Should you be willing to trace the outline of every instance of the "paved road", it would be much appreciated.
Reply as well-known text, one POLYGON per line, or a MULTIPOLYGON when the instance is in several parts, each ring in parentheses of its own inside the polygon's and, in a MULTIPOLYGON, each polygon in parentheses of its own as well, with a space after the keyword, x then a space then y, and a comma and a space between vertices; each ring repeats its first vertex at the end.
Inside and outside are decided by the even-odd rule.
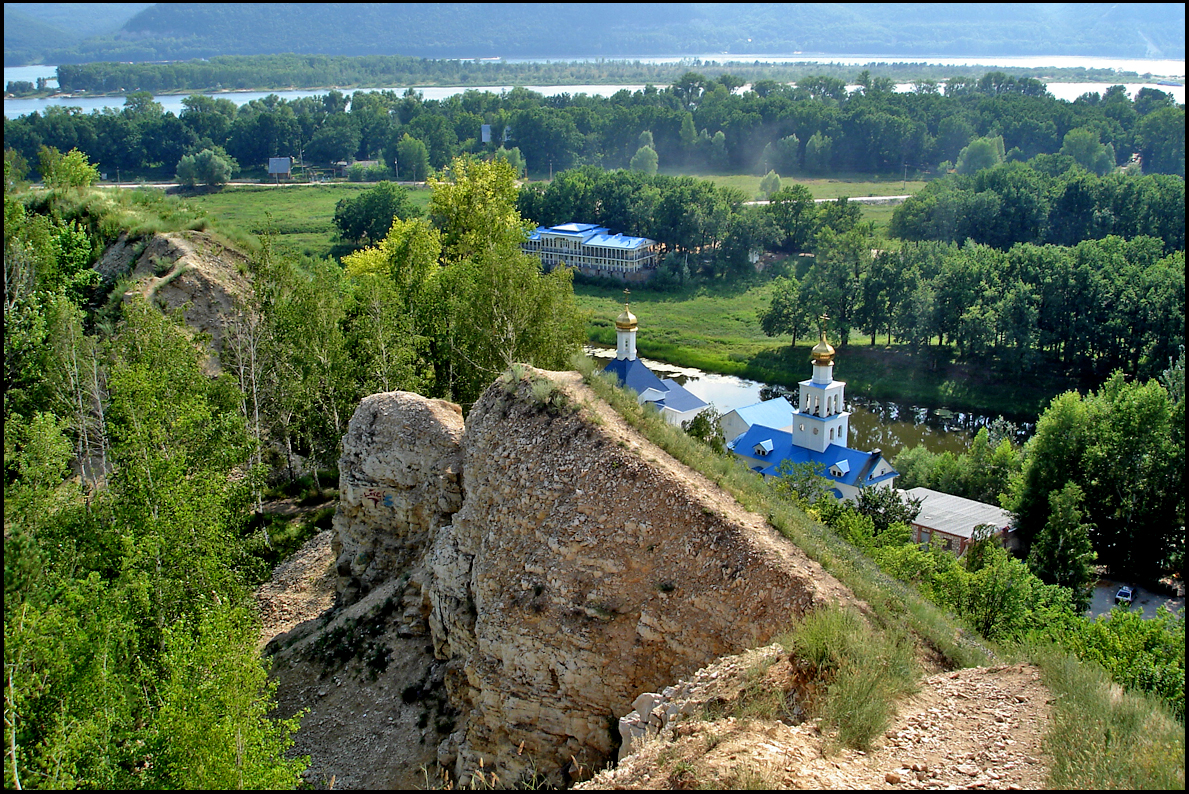
MULTIPOLYGON (((1135 594, 1132 609, 1141 609, 1145 618, 1154 618, 1158 607, 1164 603, 1171 609, 1182 609, 1185 605, 1185 596, 1175 597, 1155 592, 1133 584, 1135 594)), ((1096 585, 1091 601, 1090 612, 1091 617, 1108 613, 1114 605, 1114 595, 1122 585, 1133 583, 1102 578, 1096 585)))

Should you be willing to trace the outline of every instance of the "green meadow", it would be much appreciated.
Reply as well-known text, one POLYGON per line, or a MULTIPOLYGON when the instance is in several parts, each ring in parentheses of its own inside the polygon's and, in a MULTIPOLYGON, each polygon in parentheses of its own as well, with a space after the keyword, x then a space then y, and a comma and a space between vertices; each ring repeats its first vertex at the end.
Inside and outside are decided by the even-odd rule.
MULTIPOLYGON (((842 197, 913 195, 927 183, 920 179, 906 180, 891 176, 856 173, 839 173, 827 177, 781 176, 782 187, 797 184, 805 185, 816 199, 836 199, 842 197)), ((658 170, 665 175, 686 175, 710 181, 720 186, 737 188, 751 199, 763 197, 759 187, 764 175, 703 173, 684 169, 668 169, 663 167, 658 170)))
MULTIPOLYGON (((331 255, 339 241, 333 222, 335 207, 340 200, 354 197, 375 184, 355 183, 332 183, 311 185, 231 185, 217 192, 180 193, 179 200, 205 210, 208 215, 218 218, 218 227, 226 233, 253 237, 271 228, 275 234, 278 250, 317 258, 331 255)), ((409 189, 412 203, 423 208, 428 206, 431 194, 428 188, 409 189)))

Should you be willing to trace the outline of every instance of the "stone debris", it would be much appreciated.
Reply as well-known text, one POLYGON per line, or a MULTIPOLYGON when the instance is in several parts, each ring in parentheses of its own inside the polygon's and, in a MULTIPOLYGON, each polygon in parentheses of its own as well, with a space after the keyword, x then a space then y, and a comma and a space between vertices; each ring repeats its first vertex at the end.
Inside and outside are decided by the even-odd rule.
MULTIPOLYGON (((620 721, 621 731, 644 725, 646 734, 638 738, 632 731, 633 752, 623 757, 618 766, 577 787, 585 789, 681 787, 748 787, 858 790, 873 789, 1032 789, 1045 787, 1046 768, 1041 753, 1042 734, 1048 718, 1045 693, 1035 668, 1024 665, 959 670, 924 678, 919 692, 903 701, 885 736, 868 753, 837 747, 835 739, 814 720, 791 726, 780 722, 733 718, 671 720, 658 731, 637 712, 620 721)), ((780 657, 779 647, 773 646, 721 661, 677 685, 674 702, 740 691, 742 674, 767 654, 780 657), (727 676, 714 691, 703 685, 712 670, 727 676)), ((651 714, 665 711, 664 694, 637 700, 643 705, 654 703, 651 714)))

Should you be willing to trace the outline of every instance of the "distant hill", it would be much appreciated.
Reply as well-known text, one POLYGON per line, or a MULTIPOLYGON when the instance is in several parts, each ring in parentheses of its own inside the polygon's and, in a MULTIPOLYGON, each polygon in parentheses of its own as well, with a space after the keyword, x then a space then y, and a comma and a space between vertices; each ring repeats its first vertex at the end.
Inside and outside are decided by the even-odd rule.
POLYGON ((150 3, 4 3, 4 35, 5 65, 19 65, 40 61, 47 52, 68 50, 87 38, 116 33, 132 16, 154 5, 150 3))
POLYGON ((5 40, 6 64, 19 53, 48 62, 73 63, 101 60, 175 60, 229 54, 302 53, 348 55, 397 54, 436 58, 533 57, 557 58, 671 56, 675 55, 824 53, 884 56, 967 55, 1077 55, 1184 58, 1185 49, 1183 4, 722 4, 700 3, 640 4, 177 4, 153 4, 128 19, 118 31, 70 43, 44 41, 41 54, 29 56, 39 32, 27 23, 9 30, 10 6, 31 17, 28 6, 40 5, 39 20, 52 19, 56 7, 82 4, 7 4, 5 40))

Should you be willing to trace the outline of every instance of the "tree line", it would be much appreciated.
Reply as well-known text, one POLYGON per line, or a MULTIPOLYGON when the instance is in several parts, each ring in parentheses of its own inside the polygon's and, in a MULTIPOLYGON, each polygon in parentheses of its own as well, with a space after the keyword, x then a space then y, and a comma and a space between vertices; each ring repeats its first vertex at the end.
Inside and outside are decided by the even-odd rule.
POLYGON ((1050 97, 1040 82, 995 71, 977 79, 952 81, 944 87, 921 80, 913 93, 895 93, 891 80, 866 71, 855 77, 860 87, 850 92, 844 79, 821 74, 803 77, 794 86, 771 79, 751 83, 729 72, 714 78, 695 72, 684 73, 667 89, 623 90, 610 97, 558 95, 549 98, 518 87, 499 95, 471 90, 442 100, 426 100, 415 91, 328 92, 325 96, 285 100, 272 96, 241 105, 202 95, 187 96, 180 116, 164 112, 146 91, 129 94, 123 111, 91 112, 57 108, 5 121, 5 144, 32 161, 41 145, 82 151, 105 170, 159 168, 173 171, 182 156, 220 147, 245 168, 260 169, 270 156, 302 156, 309 162, 382 159, 390 173, 406 178, 419 167, 442 168, 456 155, 516 147, 530 173, 542 175, 585 164, 609 168, 629 167, 648 132, 659 166, 742 173, 905 172, 924 172, 959 160, 963 150, 984 138, 1001 139, 1005 158, 1012 161, 1075 150, 1087 135, 1110 150, 1114 165, 1130 162, 1133 154, 1142 153, 1144 172, 1184 173, 1184 110, 1163 92, 1143 88, 1132 101, 1120 85, 1067 103, 1050 97), (481 126, 490 125, 492 140, 484 144, 481 126))
MULTIPOLYGON (((261 90, 280 87, 309 88, 332 86, 381 87, 442 85, 453 86, 503 84, 556 85, 673 83, 692 67, 712 79, 729 72, 749 83, 767 80, 785 83, 823 74, 853 84, 862 72, 899 82, 958 80, 963 86, 986 75, 985 67, 878 62, 860 66, 812 63, 704 62, 694 59, 676 63, 650 63, 627 60, 602 60, 595 62, 495 62, 458 59, 433 59, 391 55, 356 56, 275 54, 246 56, 220 55, 207 59, 158 63, 100 61, 57 66, 58 89, 66 93, 83 92, 103 94, 136 92, 171 93, 184 91, 261 90)), ((1139 74, 1081 67, 1059 68, 1009 67, 1001 73, 1014 80, 1058 77, 1071 82, 1107 82, 1122 79, 1140 80, 1139 74)), ((45 92, 44 82, 19 86, 26 93, 45 92)))
MULTIPOLYGON (((906 240, 972 241, 1003 249, 1019 243, 1074 245, 1081 241, 1115 235, 1130 239, 1142 235, 1160 238, 1166 252, 1185 248, 1185 179, 1161 174, 1109 173, 1099 176, 1091 171, 1093 151, 1086 151, 1080 160, 1068 154, 1041 155, 1026 163, 997 163, 965 175, 958 172, 930 182, 896 209, 889 227, 890 235, 906 240)), ((1095 141, 1095 148, 1106 149, 1095 141)))
POLYGON ((1185 275, 1183 250, 1164 255, 1161 240, 1145 236, 1128 241, 1115 236, 1063 246, 1020 243, 1005 251, 974 243, 907 242, 873 253, 873 241, 858 230, 819 236, 815 261, 802 278, 787 277, 778 284, 769 307, 760 314, 761 326, 768 335, 789 334, 798 339, 813 328, 813 318, 828 313, 843 345, 855 331, 869 336, 873 345, 878 333, 941 357, 1000 368, 1004 371, 1034 373, 1046 368, 1098 383, 1116 369, 1145 377, 1155 376, 1184 342, 1185 275))

